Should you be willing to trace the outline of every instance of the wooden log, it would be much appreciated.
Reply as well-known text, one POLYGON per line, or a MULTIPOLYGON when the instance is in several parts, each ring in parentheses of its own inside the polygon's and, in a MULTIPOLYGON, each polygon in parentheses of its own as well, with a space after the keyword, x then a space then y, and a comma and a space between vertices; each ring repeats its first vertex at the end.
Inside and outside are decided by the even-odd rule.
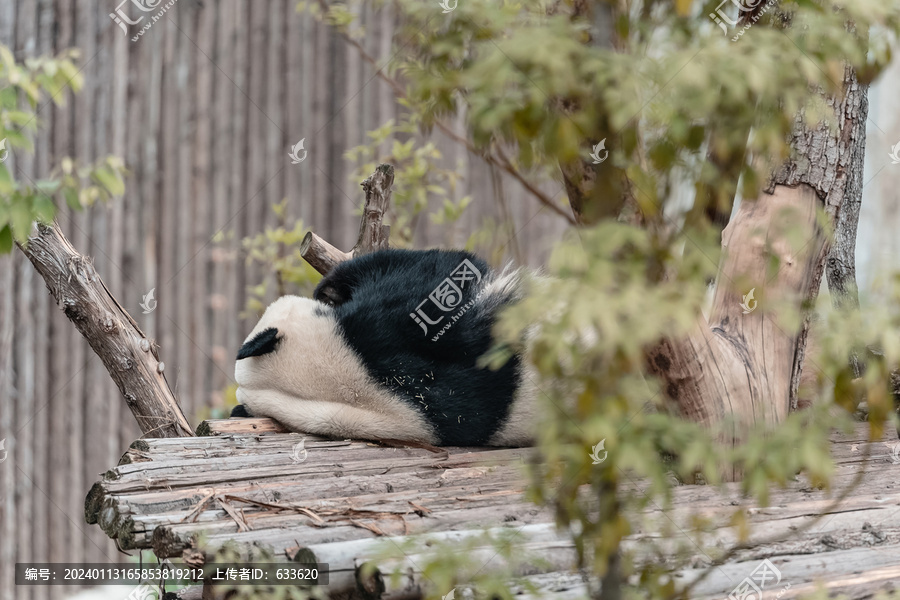
MULTIPOLYGON (((779 585, 772 585, 772 580, 768 580, 763 597, 769 600, 776 597, 780 600, 807 597, 823 589, 829 597, 840 597, 849 600, 861 600, 876 597, 876 592, 891 590, 900 576, 900 566, 891 563, 891 557, 900 552, 900 546, 895 545, 878 549, 862 548, 831 553, 825 561, 821 555, 786 555, 771 559, 782 575, 779 585)), ((553 573, 525 577, 524 580, 537 589, 537 594, 514 583, 511 585, 517 600, 538 600, 551 595, 556 600, 574 600, 589 597, 590 591, 579 573, 553 573)), ((759 566, 758 562, 730 562, 704 583, 702 593, 691 596, 699 600, 720 600, 730 595, 739 582, 759 566)), ((674 574, 675 582, 696 577, 697 569, 678 570, 674 574)))
MULTIPOLYGON (((151 547, 161 556, 182 556, 200 563, 213 559, 225 543, 247 551, 264 546, 282 560, 296 559, 300 548, 353 541, 377 543, 379 537, 416 535, 513 523, 513 530, 526 525, 552 525, 552 514, 524 501, 521 449, 472 451, 450 448, 440 457, 419 448, 387 448, 366 443, 305 438, 309 454, 303 463, 293 465, 295 476, 258 479, 262 468, 285 469, 291 461, 289 452, 300 434, 239 435, 227 434, 218 437, 138 440, 129 451, 131 461, 113 469, 95 486, 97 522, 124 547, 151 547), (233 471, 241 464, 242 478, 219 482, 222 471, 233 471), (220 496, 230 504, 232 516, 215 500, 220 496), (191 484, 180 478, 185 473, 197 473, 191 484), (239 513, 242 527, 233 517, 239 513)), ((833 455, 837 464, 832 490, 847 486, 861 466, 868 469, 858 495, 850 496, 837 508, 832 507, 834 493, 815 489, 802 477, 784 490, 773 490, 768 508, 746 507, 747 517, 753 528, 749 547, 740 551, 732 561, 758 561, 769 556, 814 554, 886 544, 900 536, 900 502, 891 468, 871 469, 872 465, 891 463, 891 443, 866 441, 867 425, 861 422, 853 433, 833 435, 833 455), (810 520, 827 509, 830 517, 808 528, 810 520)), ((730 525, 737 504, 744 501, 738 483, 719 488, 683 485, 673 490, 672 507, 647 509, 624 544, 642 561, 687 551, 702 565, 738 540, 730 525), (697 532, 691 516, 698 512, 721 529, 697 532)), ((401 564, 410 574, 397 589, 385 584, 385 598, 418 590, 416 570, 401 564)), ((393 564, 378 562, 373 578, 355 584, 376 590, 393 564)), ((366 556, 354 556, 354 572, 365 563, 366 556)))
MULTIPOLYGON (((773 554, 812 553, 883 544, 900 536, 900 502, 890 473, 879 470, 863 483, 863 489, 876 488, 875 493, 848 499, 839 507, 829 512, 829 518, 811 528, 806 527, 816 515, 831 507, 832 501, 824 491, 813 491, 800 485, 776 498, 771 507, 747 510, 747 519, 752 525, 751 546, 737 554, 734 560, 762 559, 773 554)), ((706 486, 682 486, 673 493, 673 507, 665 510, 656 507, 646 510, 642 518, 633 520, 638 525, 628 539, 635 545, 645 548, 654 547, 666 555, 689 551, 703 564, 722 550, 740 541, 731 528, 735 500, 741 498, 740 488, 733 485, 726 495, 706 486), (697 532, 694 516, 698 512, 721 528, 706 534, 697 532), (684 532, 690 532, 690 539, 681 537, 684 532)), ((409 518, 409 532, 437 531, 465 525, 473 527, 499 523, 502 515, 515 515, 517 524, 549 521, 550 515, 518 501, 492 502, 489 498, 469 508, 454 506, 453 501, 442 505, 439 498, 451 491, 438 489, 421 496, 421 504, 430 510, 426 519, 409 518)), ((304 525, 281 528, 282 522, 271 521, 267 524, 254 531, 242 534, 229 533, 208 535, 202 549, 212 557, 216 550, 230 541, 249 546, 267 545, 277 555, 301 542, 312 545, 321 540, 340 541, 372 536, 349 528, 325 530, 309 521, 304 525)), ((177 535, 179 526, 161 528, 177 535)), ((159 554, 161 549, 154 539, 154 548, 159 554)), ((352 498, 355 506, 360 506, 359 498, 352 498)), ((384 533, 397 533, 395 529, 384 533)))
MULTIPOLYGON (((425 493, 409 490, 393 495, 384 495, 386 502, 381 504, 378 497, 340 497, 305 503, 302 510, 267 513, 261 509, 249 510, 251 504, 234 500, 232 506, 242 506, 242 516, 259 543, 271 545, 276 554, 282 555, 289 548, 302 544, 353 540, 391 535, 416 534, 458 527, 490 527, 506 523, 518 525, 552 520, 551 513, 527 502, 522 491, 479 495, 472 485, 453 488, 443 488, 425 493), (457 501, 453 495, 441 501, 444 492, 468 497, 469 501, 457 501), (288 545, 281 547, 275 537, 286 532, 291 533, 282 540, 288 545), (417 505, 427 510, 415 509, 417 505)), ((233 519, 225 520, 221 510, 210 510, 200 515, 197 523, 184 522, 164 523, 159 521, 173 519, 184 520, 185 511, 126 520, 132 531, 121 533, 133 547, 151 547, 158 556, 176 556, 186 549, 196 546, 201 539, 232 539, 241 532, 233 519)), ((204 543, 203 547, 207 552, 211 547, 204 543)))
MULTIPOLYGON (((508 560, 492 545, 467 549, 466 556, 476 567, 475 572, 506 574, 511 572, 515 576, 538 573, 552 573, 570 570, 577 561, 577 552, 573 540, 560 537, 553 540, 535 542, 526 537, 522 539, 520 535, 516 542, 516 554, 513 560, 508 560)), ((356 589, 361 590, 363 597, 369 599, 399 600, 407 598, 423 598, 432 586, 428 577, 422 570, 429 561, 433 562, 440 557, 433 553, 412 554, 400 560, 355 561, 356 589), (401 577, 395 582, 393 573, 400 573, 401 577)))
MULTIPOLYGON (((434 471, 425 474, 414 472, 392 474, 389 481, 368 476, 352 476, 321 478, 311 481, 254 482, 250 480, 234 485, 176 490, 158 489, 144 492, 105 496, 101 484, 96 484, 86 502, 94 523, 100 520, 100 514, 108 510, 110 514, 103 519, 109 529, 117 534, 127 529, 126 534, 133 539, 135 548, 149 547, 153 528, 161 524, 176 524, 169 528, 170 543, 189 543, 191 535, 206 527, 204 523, 223 516, 217 510, 207 510, 192 514, 209 490, 257 502, 283 504, 327 503, 329 498, 359 498, 372 493, 384 494, 414 492, 422 495, 434 490, 454 490, 461 486, 470 486, 482 490, 491 484, 513 488, 522 478, 516 467, 501 468, 469 468, 434 471), (130 526, 120 525, 127 519, 132 521, 130 526)), ((424 506, 419 500, 409 498, 418 505, 424 506)), ((212 509, 216 506, 205 506, 199 508, 212 509)), ((402 508, 416 508, 410 504, 402 508)))
POLYGON ((79 254, 56 226, 39 224, 26 244, 20 248, 44 279, 51 294, 78 330, 87 340, 104 365, 121 392, 144 434, 156 437, 176 437, 193 436, 193 432, 165 378, 163 364, 159 358, 154 344, 144 336, 138 325, 111 294, 95 270, 89 259, 79 254))
POLYGON ((217 436, 228 434, 250 433, 254 434, 277 433, 290 433, 290 431, 273 419, 265 418, 236 418, 234 419, 212 419, 201 422, 196 431, 196 435, 200 437, 217 436))
MULTIPOLYGON (((764 598, 775 598, 777 593, 779 599, 805 597, 815 592, 820 582, 827 592, 822 597, 836 597, 838 592, 849 593, 851 598, 871 598, 876 595, 872 592, 889 589, 890 584, 895 584, 900 573, 896 557, 900 551, 900 546, 892 545, 879 548, 856 548, 852 550, 831 552, 827 554, 774 555, 769 559, 781 574, 781 581, 777 584, 770 580, 764 590, 764 598)), ((726 596, 759 565, 759 560, 730 562, 717 568, 712 575, 695 589, 691 597, 706 600, 720 599, 726 596)), ((675 573, 676 580, 683 584, 691 582, 701 573, 701 569, 687 569, 675 573)))
MULTIPOLYGON (((564 570, 574 563, 576 557, 572 540, 559 533, 553 523, 546 522, 522 526, 437 532, 419 536, 364 539, 302 546, 291 558, 295 562, 328 564, 329 581, 325 589, 330 596, 347 593, 357 589, 364 590, 364 597, 370 598, 395 596, 416 590, 421 594, 423 589, 421 567, 438 556, 434 553, 423 553, 428 547, 437 544, 458 544, 473 543, 473 548, 468 552, 473 559, 484 565, 490 565, 495 569, 509 566, 498 555, 497 549, 488 543, 487 535, 494 539, 512 535, 522 546, 524 551, 549 550, 544 557, 550 559, 544 570, 564 570), (412 542, 423 550, 397 560, 376 560, 392 542, 400 549, 412 542), (396 569, 405 574, 399 585, 391 583, 391 573, 396 569), (368 569, 361 568, 368 562, 368 569)), ((538 570, 532 563, 531 569, 538 570)))
POLYGON ((350 253, 341 251, 313 232, 307 233, 300 247, 301 256, 322 275, 327 275, 334 266, 354 257, 388 247, 390 227, 381 223, 389 207, 394 173, 393 166, 386 164, 380 164, 372 175, 361 183, 365 193, 365 201, 357 241, 350 253))
MULTIPOLYGON (((263 483, 257 486, 248 481, 243 485, 202 488, 109 496, 104 494, 101 486, 95 484, 86 501, 86 516, 94 523, 99 523, 110 537, 127 536, 135 548, 149 547, 154 527, 172 524, 169 544, 188 543, 193 535, 206 530, 231 531, 231 525, 227 522, 222 526, 210 525, 209 521, 225 517, 215 506, 200 506, 201 501, 211 492, 237 497, 251 510, 256 503, 286 507, 273 515, 259 509, 244 511, 255 518, 262 517, 258 528, 268 526, 268 519, 273 520, 274 526, 283 526, 286 522, 279 514, 293 515, 298 523, 308 523, 299 507, 307 507, 338 519, 342 516, 341 509, 349 502, 348 498, 366 500, 358 493, 365 488, 378 492, 395 489, 397 494, 416 493, 420 494, 391 509, 397 513, 417 513, 415 506, 426 506, 421 503, 429 500, 429 493, 418 489, 437 490, 455 489, 468 492, 465 496, 474 496, 473 491, 449 486, 447 480, 437 477, 417 482, 415 475, 408 475, 398 482, 399 489, 385 483, 367 482, 361 477, 348 478, 350 497, 342 489, 342 482, 327 477, 323 481, 302 485, 285 482, 281 485, 263 483), (198 508, 207 510, 194 514, 198 508)), ((492 489, 485 484, 484 477, 473 476, 468 479, 460 479, 458 484, 473 486, 480 491, 492 489)), ((498 473, 499 484, 512 489, 517 475, 512 469, 506 473, 498 473)), ((359 510, 371 510, 373 515, 390 506, 374 502, 359 510)), ((499 499, 479 499, 459 502, 476 506, 488 502, 499 502, 499 499)), ((518 501, 518 496, 514 496, 507 501, 518 501)), ((510 512, 509 517, 515 519, 515 514, 510 512)))
POLYGON ((424 449, 412 448, 387 448, 366 443, 323 440, 310 436, 305 436, 308 459, 299 464, 292 459, 292 451, 298 441, 304 438, 298 434, 257 436, 231 436, 166 440, 141 440, 132 445, 121 465, 111 470, 92 489, 85 501, 85 513, 88 523, 95 523, 105 497, 162 489, 168 492, 211 487, 225 490, 232 486, 242 490, 251 483, 263 490, 274 484, 297 482, 306 477, 305 487, 318 483, 327 475, 331 481, 354 481, 342 479, 348 477, 390 473, 392 480, 406 473, 424 470, 437 476, 450 469, 483 469, 493 464, 520 465, 529 450, 521 449, 473 451, 454 449, 458 454, 436 455, 424 449), (158 452, 165 452, 165 459, 152 460, 159 457, 158 452))
MULTIPOLYGON (((113 498, 115 511, 124 515, 147 515, 178 509, 189 510, 196 501, 198 490, 209 487, 228 493, 264 501, 276 497, 293 501, 317 498, 368 493, 375 490, 388 492, 473 481, 486 476, 514 481, 517 467, 528 453, 522 450, 481 450, 476 452, 450 448, 446 457, 435 457, 420 449, 384 448, 363 442, 329 441, 307 435, 305 444, 309 454, 302 468, 335 476, 299 482, 290 456, 299 434, 257 436, 226 436, 209 438, 138 440, 124 456, 122 466, 112 470, 92 490, 85 502, 87 521, 95 522, 105 497, 113 498), (247 473, 256 473, 258 467, 280 467, 285 475, 259 480, 250 478, 247 473), (170 473, 183 473, 186 469, 198 474, 189 484, 173 487, 170 473), (247 471, 232 480, 224 480, 218 470, 233 464, 247 471), (403 462, 426 459, 424 470, 403 462)), ((874 461, 889 463, 891 448, 883 442, 869 443, 865 441, 862 423, 857 432, 834 445, 834 458, 837 464, 836 486, 844 485, 854 474, 864 455, 871 454, 874 461)), ((717 502, 727 507, 735 494, 718 495, 713 488, 696 487, 691 504, 717 502)), ((889 483, 875 478, 866 484, 868 493, 889 493, 889 483)), ((792 492, 774 491, 772 504, 788 501, 792 492)))

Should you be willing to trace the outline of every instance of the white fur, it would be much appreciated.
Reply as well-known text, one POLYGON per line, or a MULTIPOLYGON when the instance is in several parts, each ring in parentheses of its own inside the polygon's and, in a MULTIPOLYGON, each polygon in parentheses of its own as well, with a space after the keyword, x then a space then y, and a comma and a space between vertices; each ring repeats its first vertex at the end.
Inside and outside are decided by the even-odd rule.
MULTIPOLYGON (((539 419, 538 396, 539 392, 535 383, 536 375, 524 357, 521 364, 522 374, 507 419, 500 429, 489 439, 488 444, 494 446, 524 446, 532 444, 536 436, 536 427, 539 419)), ((527 271, 522 268, 514 268, 510 262, 501 272, 487 282, 481 296, 486 301, 495 301, 500 298, 519 297, 523 292, 522 288, 527 271)))
POLYGON ((372 439, 391 438, 435 444, 439 441, 429 423, 415 410, 372 381, 357 355, 345 342, 338 329, 330 307, 307 298, 286 295, 271 304, 247 339, 270 327, 278 329, 279 343, 276 352, 236 361, 235 377, 238 384, 237 397, 253 415, 270 417, 297 431, 332 436, 372 439))
POLYGON ((533 444, 536 437, 536 426, 539 418, 538 403, 538 390, 534 382, 530 367, 522 362, 523 373, 505 424, 488 440, 488 445, 495 446, 527 446, 533 444))

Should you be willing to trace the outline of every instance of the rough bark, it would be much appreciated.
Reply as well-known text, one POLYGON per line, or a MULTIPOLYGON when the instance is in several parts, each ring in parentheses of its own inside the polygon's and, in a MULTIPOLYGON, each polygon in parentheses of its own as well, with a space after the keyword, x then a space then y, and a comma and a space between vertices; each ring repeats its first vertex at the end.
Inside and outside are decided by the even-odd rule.
MULTIPOLYGON (((837 310, 850 311, 859 310, 859 299, 856 275, 855 250, 862 199, 866 133, 865 124, 868 115, 867 86, 861 86, 864 90, 859 108, 860 125, 857 130, 858 140, 854 147, 855 151, 850 166, 844 200, 838 213, 834 239, 826 261, 826 275, 833 305, 837 310)), ((857 354, 851 354, 849 361, 855 377, 859 377, 864 369, 857 354)))
POLYGON ((389 227, 382 224, 382 220, 390 204, 392 186, 394 178, 393 166, 381 163, 370 177, 363 181, 361 185, 365 193, 365 200, 358 238, 357 242, 351 252, 355 256, 381 249, 387 249, 390 231, 389 227))
POLYGON ((145 336, 137 324, 112 295, 96 272, 89 258, 79 254, 55 225, 37 225, 26 246, 19 246, 45 281, 52 296, 101 360, 121 392, 144 434, 153 437, 186 437, 194 434, 165 378, 164 365, 159 359, 156 345, 145 336))
POLYGON ((306 235, 300 247, 301 256, 322 275, 326 275, 336 265, 357 256, 378 250, 388 248, 390 227, 381 223, 389 207, 394 173, 393 166, 386 164, 380 164, 374 173, 361 183, 365 193, 365 201, 357 242, 349 253, 343 252, 312 232, 306 235))
MULTIPOLYGON (((865 127, 868 111, 867 86, 858 82, 854 71, 847 66, 844 75, 844 95, 842 99, 828 98, 829 105, 834 109, 838 126, 837 136, 833 135, 826 126, 794 133, 793 146, 804 160, 786 164, 773 180, 774 185, 810 185, 815 189, 831 226, 841 230, 841 253, 848 251, 848 230, 855 209, 857 222, 852 224, 854 248, 859 206, 850 206, 845 212, 842 208, 845 198, 861 200, 861 195, 865 141, 865 127), (840 216, 844 212, 848 223, 841 229, 840 216)), ((798 407, 800 381, 812 315, 808 311, 796 344, 792 373, 790 402, 792 410, 798 407)), ((810 288, 805 299, 805 305, 810 308, 817 298, 830 247, 825 243, 826 233, 821 231, 817 237, 823 240, 820 256, 816 263, 810 288)), ((858 306, 855 285, 855 252, 845 256, 849 264, 843 266, 847 273, 853 272, 854 282, 852 294, 858 306)), ((847 286, 847 279, 837 278, 835 285, 847 286)), ((842 303, 847 301, 847 289, 839 293, 842 303)))
POLYGON ((866 107, 866 87, 858 85, 854 72, 846 70, 843 97, 827 99, 837 118, 838 128, 835 136, 826 125, 806 129, 798 120, 792 140, 795 158, 782 166, 758 198, 745 200, 736 216, 723 233, 724 256, 718 279, 719 283, 708 323, 699 317, 694 332, 685 340, 666 340, 648 351, 649 368, 664 381, 666 393, 686 418, 714 427, 734 416, 736 428, 722 433, 735 444, 746 427, 759 424, 772 425, 781 421, 797 403, 797 394, 809 327, 808 316, 798 331, 790 331, 766 310, 786 301, 806 308, 815 300, 826 264, 827 234, 817 223, 817 211, 822 209, 832 226, 837 220, 845 194, 852 186, 851 175, 858 166, 857 154, 863 148, 866 107), (754 288, 759 309, 746 314, 741 306, 742 296, 754 288), (791 242, 785 224, 800 232, 801 246, 791 242), (773 277, 768 266, 776 258, 779 268, 773 277))

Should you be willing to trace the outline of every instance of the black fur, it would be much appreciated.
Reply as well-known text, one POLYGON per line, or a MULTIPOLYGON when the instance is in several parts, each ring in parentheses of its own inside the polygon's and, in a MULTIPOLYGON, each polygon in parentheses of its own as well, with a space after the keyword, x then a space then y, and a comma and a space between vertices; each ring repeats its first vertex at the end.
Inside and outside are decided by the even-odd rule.
POLYGON ((242 345, 237 356, 237 361, 245 358, 264 355, 275 351, 279 340, 278 335, 279 331, 275 328, 267 328, 242 345))
POLYGON ((246 418, 254 416, 247 410, 246 406, 242 404, 237 404, 232 410, 230 416, 232 418, 246 418))
POLYGON ((339 264, 317 286, 313 298, 333 306, 340 329, 375 381, 420 411, 435 428, 442 445, 482 445, 503 425, 507 418, 519 382, 520 360, 515 356, 497 371, 477 367, 476 362, 492 345, 491 331, 498 309, 512 301, 511 297, 486 299, 473 305, 439 336, 435 336, 460 310, 442 313, 431 306, 432 320, 444 315, 440 324, 428 326, 427 334, 410 315, 466 258, 482 273, 480 284, 464 286, 460 308, 473 301, 490 277, 491 269, 483 260, 465 251, 433 251, 383 250, 339 264))

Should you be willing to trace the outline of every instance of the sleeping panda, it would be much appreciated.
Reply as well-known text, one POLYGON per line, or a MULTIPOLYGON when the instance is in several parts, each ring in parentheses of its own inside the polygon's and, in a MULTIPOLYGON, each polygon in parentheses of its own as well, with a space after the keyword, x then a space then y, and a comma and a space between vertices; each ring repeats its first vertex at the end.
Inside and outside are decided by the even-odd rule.
POLYGON ((235 371, 239 404, 231 416, 269 416, 295 431, 345 438, 402 440, 435 445, 475 446, 479 445, 516 446, 529 445, 534 438, 536 389, 521 357, 515 355, 498 370, 478 367, 478 360, 492 345, 491 329, 499 310, 522 296, 523 269, 495 272, 484 261, 469 252, 436 250, 420 251, 392 249, 370 253, 337 265, 318 285, 312 299, 286 295, 271 304, 238 352, 235 371))

